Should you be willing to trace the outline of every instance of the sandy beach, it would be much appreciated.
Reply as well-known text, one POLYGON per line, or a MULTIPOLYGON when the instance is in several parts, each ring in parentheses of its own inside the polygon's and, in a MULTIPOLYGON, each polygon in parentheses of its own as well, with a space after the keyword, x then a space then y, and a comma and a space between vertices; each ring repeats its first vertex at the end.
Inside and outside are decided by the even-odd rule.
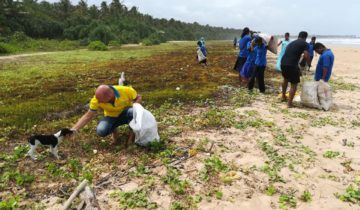
MULTIPOLYGON (((334 195, 344 193, 347 187, 360 179, 360 129, 352 124, 352 120, 359 120, 360 112, 360 95, 357 91, 345 90, 337 90, 333 96, 336 105, 328 112, 302 107, 287 109, 285 104, 279 103, 277 98, 268 95, 260 96, 251 106, 235 109, 237 116, 246 116, 250 113, 254 113, 255 117, 267 122, 271 122, 275 126, 260 129, 248 128, 241 130, 233 128, 222 130, 209 130, 196 132, 192 131, 184 133, 173 141, 182 142, 192 138, 198 141, 205 138, 214 143, 214 151, 222 160, 235 166, 238 179, 230 184, 220 186, 220 190, 223 194, 221 199, 202 200, 198 205, 199 209, 209 210, 230 209, 254 209, 258 210, 279 209, 279 194, 291 194, 298 200, 295 209, 340 210, 357 209, 357 205, 341 201, 334 195), (274 185, 277 193, 272 196, 264 194, 269 185, 269 178, 261 169, 269 160, 269 156, 258 145, 265 142, 273 146, 280 157, 285 157, 287 162, 292 162, 291 167, 282 168, 279 175, 285 179, 283 183, 278 181, 274 185), (305 189, 311 193, 311 202, 301 202, 301 197, 305 189), (274 132, 283 133, 286 137, 286 144, 276 143, 278 138, 274 132), (338 156, 330 159, 323 156, 328 151, 340 152, 338 156), (347 142, 346 146, 343 141, 347 142)), ((360 49, 337 47, 331 47, 336 57, 332 80, 360 86, 358 79, 360 75, 360 49)), ((189 180, 194 188, 194 194, 203 192, 207 188, 206 184, 198 182, 198 172, 202 167, 202 161, 209 156, 200 153, 195 157, 190 159, 182 165, 183 179, 189 180)), ((160 208, 169 209, 173 199, 169 194, 168 189, 158 186, 152 192, 150 198, 158 203, 160 208)), ((107 199, 107 194, 112 191, 107 190, 99 194, 105 209, 117 209, 117 203, 107 199)), ((135 189, 139 183, 133 182, 120 187, 124 191, 135 189)), ((164 168, 158 168, 153 171, 160 176, 164 174, 164 168)), ((314 67, 319 57, 317 54, 313 62, 314 67)), ((198 113, 202 110, 193 110, 192 113, 198 113)))

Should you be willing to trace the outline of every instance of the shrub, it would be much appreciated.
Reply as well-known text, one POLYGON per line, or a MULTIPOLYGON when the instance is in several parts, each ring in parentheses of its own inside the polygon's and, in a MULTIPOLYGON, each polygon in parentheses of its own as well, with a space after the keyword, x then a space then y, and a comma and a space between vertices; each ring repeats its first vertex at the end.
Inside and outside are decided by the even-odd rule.
POLYGON ((68 50, 75 49, 79 47, 80 43, 76 41, 64 40, 59 43, 59 48, 62 50, 68 50))
POLYGON ((32 39, 30 37, 26 36, 27 35, 23 32, 16 31, 11 37, 11 40, 17 42, 24 42, 30 40, 28 39, 32 39))
POLYGON ((11 45, 6 43, 0 42, 0 54, 8 54, 12 53, 16 51, 15 49, 16 48, 11 45))
POLYGON ((91 50, 103 51, 107 50, 107 47, 103 42, 99 41, 93 41, 88 45, 88 49, 91 50))

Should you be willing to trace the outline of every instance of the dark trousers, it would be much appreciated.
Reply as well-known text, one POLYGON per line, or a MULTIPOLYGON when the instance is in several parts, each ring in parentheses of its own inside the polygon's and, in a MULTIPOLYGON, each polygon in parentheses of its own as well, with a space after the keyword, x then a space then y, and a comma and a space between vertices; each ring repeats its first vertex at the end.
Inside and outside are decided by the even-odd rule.
POLYGON ((248 84, 248 89, 251 90, 254 88, 255 81, 255 77, 256 78, 260 92, 264 93, 265 92, 265 88, 264 77, 265 66, 256 66, 251 76, 250 80, 248 84))
POLYGON ((237 60, 236 61, 233 69, 238 71, 240 72, 242 67, 246 61, 247 58, 245 57, 237 57, 237 60))

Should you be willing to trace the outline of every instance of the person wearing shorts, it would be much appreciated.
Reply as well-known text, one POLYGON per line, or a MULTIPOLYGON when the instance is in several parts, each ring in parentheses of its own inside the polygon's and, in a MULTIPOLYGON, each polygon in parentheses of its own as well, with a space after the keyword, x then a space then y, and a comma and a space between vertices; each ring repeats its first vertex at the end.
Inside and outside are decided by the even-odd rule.
POLYGON ((308 35, 304 30, 299 33, 298 39, 290 43, 287 47, 284 55, 281 60, 281 67, 283 79, 282 88, 282 100, 288 102, 287 106, 289 108, 293 107, 293 99, 295 95, 297 89, 297 85, 300 81, 301 72, 298 65, 302 54, 304 54, 304 57, 309 65, 310 59, 308 49, 308 43, 306 43, 306 39, 308 35), (291 85, 288 100, 286 97, 286 91, 290 81, 291 85))

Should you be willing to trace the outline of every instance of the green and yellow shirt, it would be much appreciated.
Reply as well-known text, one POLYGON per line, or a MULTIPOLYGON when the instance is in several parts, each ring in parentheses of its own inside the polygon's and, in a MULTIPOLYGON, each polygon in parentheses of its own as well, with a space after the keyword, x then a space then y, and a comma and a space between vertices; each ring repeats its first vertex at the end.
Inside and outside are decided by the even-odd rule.
POLYGON ((115 94, 115 99, 114 104, 110 103, 99 103, 95 95, 90 102, 90 110, 95 111, 97 111, 100 107, 100 109, 104 110, 104 116, 114 117, 118 117, 122 112, 125 108, 130 107, 133 105, 133 100, 137 97, 137 93, 132 87, 124 86, 110 86, 113 90, 115 94))

